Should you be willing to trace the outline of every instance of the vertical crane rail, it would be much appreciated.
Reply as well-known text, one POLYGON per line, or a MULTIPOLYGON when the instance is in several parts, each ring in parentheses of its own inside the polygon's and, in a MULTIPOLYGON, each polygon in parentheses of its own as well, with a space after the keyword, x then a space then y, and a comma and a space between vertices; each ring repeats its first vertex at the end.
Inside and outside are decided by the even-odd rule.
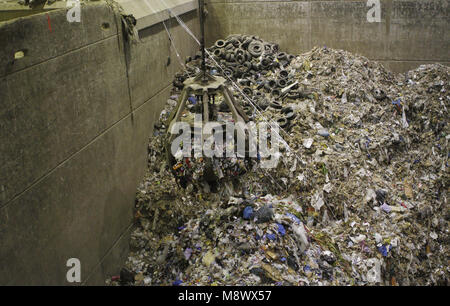
POLYGON ((204 0, 199 0, 199 19, 200 23, 201 39, 200 41, 201 43, 202 61, 201 68, 203 75, 202 80, 205 84, 208 80, 208 79, 206 75, 206 62, 205 45, 205 41, 204 20, 204 0))

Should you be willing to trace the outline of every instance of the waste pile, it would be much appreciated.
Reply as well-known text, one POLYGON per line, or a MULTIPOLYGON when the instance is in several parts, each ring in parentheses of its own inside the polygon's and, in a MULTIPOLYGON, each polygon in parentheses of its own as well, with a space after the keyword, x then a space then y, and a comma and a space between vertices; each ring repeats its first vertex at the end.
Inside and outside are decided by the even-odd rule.
POLYGON ((180 159, 179 173, 175 176, 164 155, 165 121, 174 107, 183 80, 199 71, 199 56, 188 60, 185 70, 176 75, 173 94, 162 113, 150 141, 148 172, 137 193, 135 227, 132 235, 128 260, 120 275, 106 281, 112 284, 161 285, 449 285, 449 240, 448 225, 450 217, 447 201, 449 176, 448 172, 449 140, 448 110, 450 106, 449 85, 449 67, 438 64, 425 65, 403 74, 391 73, 378 63, 348 52, 319 46, 309 52, 296 56, 280 52, 277 45, 251 36, 233 35, 209 48, 208 68, 211 73, 225 75, 236 98, 254 122, 266 121, 278 124, 283 141, 278 165, 271 169, 261 169, 257 163, 244 163, 238 159, 224 158, 221 162, 242 169, 233 175, 229 171, 214 187, 191 173, 182 186, 180 181, 191 161, 180 159))

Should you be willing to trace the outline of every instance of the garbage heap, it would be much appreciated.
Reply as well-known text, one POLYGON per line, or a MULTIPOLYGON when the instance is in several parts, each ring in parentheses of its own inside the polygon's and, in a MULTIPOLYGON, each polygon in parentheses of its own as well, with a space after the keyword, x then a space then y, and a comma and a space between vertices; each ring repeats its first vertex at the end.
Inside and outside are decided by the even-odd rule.
POLYGON ((167 164, 164 153, 165 120, 175 104, 183 80, 199 71, 199 56, 187 60, 186 69, 175 76, 173 94, 161 115, 150 142, 148 172, 137 193, 135 223, 128 260, 120 275, 107 282, 114 284, 164 285, 449 285, 449 210, 447 206, 449 141, 448 109, 450 105, 449 88, 449 67, 436 64, 423 66, 403 74, 390 73, 380 64, 358 55, 325 47, 317 47, 309 52, 296 56, 280 52, 277 45, 265 42, 257 37, 235 35, 218 41, 209 50, 208 68, 212 74, 226 75, 233 93, 252 120, 276 122, 282 127, 281 135, 286 142, 281 148, 280 161, 275 169, 261 169, 256 161, 246 165, 237 159, 224 158, 220 162, 241 170, 229 171, 214 190, 198 176, 191 174, 182 189, 179 180, 197 160, 180 160, 179 173, 174 176, 172 166, 167 164))

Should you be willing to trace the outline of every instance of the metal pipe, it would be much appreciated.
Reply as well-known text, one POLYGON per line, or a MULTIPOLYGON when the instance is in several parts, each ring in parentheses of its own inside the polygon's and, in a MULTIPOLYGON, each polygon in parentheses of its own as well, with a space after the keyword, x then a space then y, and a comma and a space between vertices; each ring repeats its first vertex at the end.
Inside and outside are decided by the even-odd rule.
POLYGON ((199 0, 199 15, 200 25, 201 37, 200 44, 201 42, 202 59, 201 70, 202 68, 203 76, 202 81, 205 82, 207 81, 206 72, 206 63, 205 44, 204 21, 204 0, 199 0))

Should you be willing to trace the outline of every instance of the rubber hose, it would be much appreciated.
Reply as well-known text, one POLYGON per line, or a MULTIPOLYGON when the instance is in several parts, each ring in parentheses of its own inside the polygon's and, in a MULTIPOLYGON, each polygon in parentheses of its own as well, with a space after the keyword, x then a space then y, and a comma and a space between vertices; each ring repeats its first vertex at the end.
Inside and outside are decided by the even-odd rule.
POLYGON ((286 87, 287 83, 285 79, 280 79, 277 81, 277 85, 281 88, 282 88, 286 87))
POLYGON ((278 125, 282 128, 288 127, 287 126, 289 122, 286 118, 281 118, 277 120, 278 125))
POLYGON ((241 54, 238 54, 236 57, 236 61, 242 64, 243 63, 245 62, 245 56, 241 54))
POLYGON ((262 54, 265 49, 263 44, 262 43, 257 41, 254 41, 249 44, 248 49, 249 53, 254 57, 258 57, 262 54))
POLYGON ((246 67, 247 68, 246 72, 250 71, 252 68, 252 64, 250 62, 246 61, 242 64, 242 65, 246 67))
POLYGON ((215 45, 217 48, 221 48, 225 47, 226 43, 224 40, 217 40, 215 43, 215 45))
POLYGON ((253 90, 249 87, 244 87, 242 90, 244 94, 247 94, 245 95, 249 96, 253 94, 253 90))
POLYGON ((292 107, 288 106, 283 108, 282 107, 281 113, 286 114, 293 111, 292 107))
POLYGON ((280 70, 279 74, 280 78, 286 79, 288 76, 288 72, 285 70, 280 70))
POLYGON ((276 96, 280 96, 281 95, 281 91, 278 89, 276 88, 272 90, 271 93, 272 95, 276 96))
POLYGON ((223 49, 219 48, 214 50, 214 55, 218 57, 222 57, 224 52, 223 49))
POLYGON ((285 115, 285 118, 290 121, 294 120, 296 117, 296 113, 293 111, 290 112, 285 115))
POLYGON ((281 52, 277 54, 277 59, 280 61, 287 60, 287 54, 285 52, 281 52))
POLYGON ((277 101, 274 101, 270 103, 270 106, 275 109, 281 109, 282 107, 281 103, 277 101))

